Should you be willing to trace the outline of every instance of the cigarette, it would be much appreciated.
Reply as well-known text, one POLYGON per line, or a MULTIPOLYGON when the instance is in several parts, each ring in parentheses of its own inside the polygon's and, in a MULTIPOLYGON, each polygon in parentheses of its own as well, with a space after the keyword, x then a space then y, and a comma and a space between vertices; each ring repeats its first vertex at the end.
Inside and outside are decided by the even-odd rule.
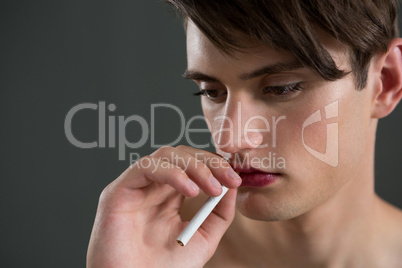
POLYGON ((194 234, 205 220, 215 207, 222 198, 227 192, 228 188, 224 186, 222 186, 222 192, 219 196, 213 197, 209 197, 207 200, 182 232, 176 239, 179 245, 184 246, 185 246, 194 234))

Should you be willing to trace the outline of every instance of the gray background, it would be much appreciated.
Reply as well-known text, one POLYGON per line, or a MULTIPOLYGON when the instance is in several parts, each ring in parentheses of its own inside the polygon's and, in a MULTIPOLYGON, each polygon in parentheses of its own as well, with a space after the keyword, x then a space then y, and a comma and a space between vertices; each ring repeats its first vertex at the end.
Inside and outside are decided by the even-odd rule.
MULTIPOLYGON (((0 267, 85 267, 85 256, 100 191, 129 165, 128 160, 119 162, 117 148, 78 149, 68 142, 64 133, 64 119, 68 111, 77 104, 87 102, 96 104, 101 101, 116 104, 117 110, 106 115, 114 116, 138 115, 150 120, 150 104, 164 102, 179 106, 188 118, 193 115, 201 114, 199 99, 190 95, 198 89, 191 83, 180 78, 186 66, 185 53, 185 38, 181 23, 161 0, 111 1, 78 0, 66 1, 4 1, 0 3, 0 119, 1 124, 0 141, 1 154, 0 165, 0 267)), ((401 189, 402 109, 400 105, 393 114, 380 122, 376 155, 376 188, 379 195, 397 206, 402 207, 401 189)), ((73 121, 74 135, 85 142, 97 139, 98 120, 96 111, 83 111, 73 121)), ((156 115, 156 140, 160 143, 172 141, 177 135, 177 130, 180 125, 176 114, 170 110, 156 115)), ((138 125, 132 124, 127 129, 128 140, 135 141, 140 137, 138 125)), ((149 143, 137 150, 128 150, 144 155, 153 151, 149 143)), ((199 135, 193 142, 204 142, 208 140, 207 136, 199 135)))

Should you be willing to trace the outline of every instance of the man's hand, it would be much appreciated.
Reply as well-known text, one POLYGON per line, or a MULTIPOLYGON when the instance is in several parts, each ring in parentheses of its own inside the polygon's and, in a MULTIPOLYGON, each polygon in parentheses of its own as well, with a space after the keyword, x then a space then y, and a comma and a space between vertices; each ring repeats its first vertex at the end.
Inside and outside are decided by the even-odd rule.
POLYGON ((182 221, 179 212, 185 197, 193 197, 198 195, 200 189, 210 196, 217 196, 222 192, 221 184, 231 188, 237 188, 241 183, 241 179, 223 158, 215 154, 185 146, 174 147, 162 147, 150 155, 142 158, 130 167, 119 177, 105 188, 101 195, 87 254, 87 267, 202 267, 213 255, 221 238, 233 220, 234 216, 236 189, 230 189, 185 247, 178 245, 175 239, 188 223, 182 221))

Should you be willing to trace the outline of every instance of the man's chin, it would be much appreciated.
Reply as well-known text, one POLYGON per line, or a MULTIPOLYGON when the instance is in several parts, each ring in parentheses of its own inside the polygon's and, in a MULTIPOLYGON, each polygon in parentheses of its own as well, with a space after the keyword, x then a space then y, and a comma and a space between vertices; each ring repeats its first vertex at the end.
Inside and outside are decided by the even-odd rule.
POLYGON ((303 214, 307 211, 300 206, 295 206, 289 199, 287 203, 282 200, 274 200, 274 198, 268 198, 265 196, 256 194, 254 193, 246 192, 244 193, 238 193, 237 198, 236 206, 238 211, 244 216, 250 219, 262 221, 280 221, 293 219, 303 214))

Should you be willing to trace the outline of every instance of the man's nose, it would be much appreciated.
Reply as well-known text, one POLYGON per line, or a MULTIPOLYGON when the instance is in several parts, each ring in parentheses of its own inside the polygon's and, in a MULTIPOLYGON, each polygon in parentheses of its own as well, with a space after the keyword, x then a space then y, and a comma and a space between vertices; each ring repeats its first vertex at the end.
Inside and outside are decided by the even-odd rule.
POLYGON ((236 153, 242 151, 242 150, 253 149, 264 145, 264 140, 266 140, 267 132, 270 132, 269 123, 263 116, 258 114, 258 110, 256 106, 252 101, 242 100, 238 100, 229 102, 227 102, 224 113, 219 117, 219 124, 215 134, 213 132, 213 136, 217 149, 227 153, 236 153))

